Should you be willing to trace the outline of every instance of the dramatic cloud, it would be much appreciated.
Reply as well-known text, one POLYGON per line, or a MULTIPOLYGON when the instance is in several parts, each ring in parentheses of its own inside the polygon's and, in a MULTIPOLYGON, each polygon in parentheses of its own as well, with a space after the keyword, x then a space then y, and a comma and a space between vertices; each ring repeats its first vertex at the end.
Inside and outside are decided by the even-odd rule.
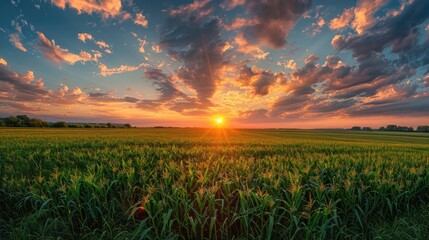
POLYGON ((338 30, 349 26, 353 28, 358 34, 362 34, 365 30, 373 25, 375 21, 374 15, 383 5, 387 3, 387 0, 359 0, 357 6, 354 8, 345 9, 342 14, 335 18, 330 22, 330 28, 333 30, 338 30))
POLYGON ((143 14, 139 13, 137 13, 134 21, 135 24, 142 26, 145 28, 149 27, 148 26, 148 22, 146 18, 143 14))
POLYGON ((249 0, 246 5, 247 11, 251 14, 253 21, 257 22, 257 24, 245 27, 246 38, 251 39, 255 39, 275 49, 279 49, 285 46, 286 42, 286 38, 289 32, 294 26, 297 20, 311 8, 313 1, 311 0, 270 0, 272 1, 249 0))
POLYGON ((306 101, 307 101, 311 98, 307 95, 302 95, 290 94, 292 95, 287 95, 282 97, 275 101, 271 107, 270 115, 277 117, 277 116, 281 116, 285 117, 298 111, 303 110, 303 107, 307 106, 306 105, 306 101))
POLYGON ((0 61, 0 112, 5 113, 38 112, 50 116, 60 113, 69 116, 107 115, 124 117, 149 116, 156 122, 166 118, 175 125, 175 118, 186 118, 189 125, 220 113, 228 118, 233 127, 243 124, 264 123, 273 124, 266 126, 297 126, 308 120, 314 122, 324 119, 344 120, 342 127, 357 117, 375 117, 394 116, 427 121, 429 94, 429 0, 359 0, 338 4, 331 1, 295 0, 209 0, 140 2, 129 0, 50 0, 30 4, 23 3, 5 1, 4 22, 0 29, 7 41, 0 42, 2 51, 0 61), (69 14, 57 14, 62 8, 69 14), (23 14, 33 10, 40 14, 23 14), (63 29, 70 29, 70 34, 65 34, 63 29), (50 61, 57 65, 45 65, 50 61), (26 53, 19 53, 15 48, 26 53))
POLYGON ((45 58, 55 63, 60 64, 64 62, 72 65, 77 62, 96 61, 89 52, 82 51, 78 54, 80 55, 71 53, 66 49, 61 48, 61 47, 56 45, 54 41, 50 41, 42 32, 38 32, 39 42, 37 47, 43 54, 45 58))
POLYGON ((220 20, 215 17, 209 17, 201 18, 203 13, 210 12, 212 8, 207 1, 195 1, 195 2, 181 7, 177 9, 172 9, 168 10, 170 16, 167 21, 160 29, 161 36, 159 44, 162 49, 166 51, 171 58, 183 62, 185 65, 177 69, 176 74, 186 85, 195 90, 198 100, 202 102, 208 103, 209 99, 215 92, 218 82, 220 82, 220 74, 222 69, 227 63, 225 52, 225 43, 220 37, 220 20))
MULTIPOLYGON (((402 13, 396 16, 389 16, 378 22, 364 33, 360 35, 345 37, 338 34, 332 41, 332 45, 338 50, 348 49, 353 51, 353 56, 358 59, 364 59, 369 57, 374 53, 380 53, 387 47, 391 47, 393 53, 402 53, 410 51, 414 48, 418 47, 418 37, 419 33, 417 27, 424 23, 429 17, 429 11, 425 10, 429 8, 429 2, 424 0, 416 0, 406 7, 402 13)), ((418 56, 423 56, 427 50, 421 49, 424 51, 418 56)))
POLYGON ((10 43, 18 49, 24 52, 27 52, 27 50, 23 45, 21 41, 20 36, 17 34, 11 34, 10 33, 9 38, 10 43))
POLYGON ((41 78, 36 79, 33 72, 29 71, 24 74, 19 74, 10 70, 6 65, 0 65, 0 99, 12 100, 17 101, 34 101, 42 98, 48 92, 42 88, 44 88, 44 84, 41 78))
POLYGON ((257 59, 265 59, 269 54, 269 52, 266 52, 261 49, 261 48, 254 44, 250 44, 241 32, 235 37, 234 42, 237 46, 238 46, 237 51, 242 53, 247 54, 257 59))
POLYGON ((374 116, 387 115, 398 116, 402 115, 409 116, 429 116, 427 109, 429 109, 429 95, 421 95, 416 97, 408 98, 404 98, 397 101, 380 104, 368 104, 361 107, 351 108, 348 110, 348 114, 355 116, 374 116))
POLYGON ((352 23, 351 22, 351 27, 355 29, 358 34, 362 34, 364 30, 373 25, 374 21, 374 14, 388 1, 386 0, 359 0, 357 7, 354 10, 354 19, 352 23))
POLYGON ((143 67, 145 67, 149 65, 145 63, 142 63, 136 66, 119 65, 121 66, 114 68, 109 68, 104 64, 99 62, 98 67, 100 71, 100 73, 99 74, 104 77, 110 76, 110 75, 122 73, 126 72, 130 72, 135 71, 143 67))
POLYGON ((143 100, 137 103, 138 108, 157 110, 162 108, 166 108, 170 110, 178 112, 184 115, 190 115, 194 116, 199 115, 206 115, 207 113, 206 109, 212 105, 206 102, 202 103, 196 99, 188 96, 180 90, 177 87, 174 83, 173 76, 163 73, 160 69, 154 68, 150 68, 145 70, 144 75, 145 78, 150 79, 154 81, 153 83, 157 86, 156 90, 160 93, 159 94, 158 98, 153 100, 143 100))
POLYGON ((185 94, 184 94, 176 88, 170 75, 167 75, 163 73, 160 69, 152 68, 148 68, 150 69, 146 69, 144 73, 144 77, 148 79, 154 80, 154 84, 158 86, 156 90, 160 92, 159 101, 164 103, 164 102, 168 101, 173 100, 179 97, 185 97, 185 94))
POLYGON ((122 3, 121 5, 121 0, 51 0, 54 5, 64 10, 67 6, 76 10, 79 13, 77 14, 86 13, 88 14, 97 13, 101 14, 103 18, 113 17, 119 15, 121 11, 122 3))
POLYGON ((268 94, 270 89, 277 81, 281 82, 284 81, 284 74, 280 73, 274 73, 269 70, 260 69, 255 66, 251 68, 245 65, 240 68, 239 75, 237 81, 244 86, 248 86, 252 87, 252 91, 254 95, 258 95, 263 96, 268 94))

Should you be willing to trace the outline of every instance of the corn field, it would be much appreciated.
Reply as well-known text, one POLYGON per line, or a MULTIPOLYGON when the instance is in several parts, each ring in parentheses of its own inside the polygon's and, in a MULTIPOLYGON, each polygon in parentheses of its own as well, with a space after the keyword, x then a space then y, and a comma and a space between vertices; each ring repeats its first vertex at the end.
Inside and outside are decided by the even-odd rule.
POLYGON ((424 133, 359 132, 345 131, 182 129, 181 129, 0 129, 0 239, 370 239, 374 238, 374 226, 410 213, 429 202, 429 135, 424 133))

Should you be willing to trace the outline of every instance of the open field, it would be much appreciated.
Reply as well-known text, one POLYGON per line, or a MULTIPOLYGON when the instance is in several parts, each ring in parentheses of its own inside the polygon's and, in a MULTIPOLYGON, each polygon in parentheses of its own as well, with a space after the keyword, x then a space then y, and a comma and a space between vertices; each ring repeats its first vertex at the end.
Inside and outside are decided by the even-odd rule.
MULTIPOLYGON (((428 212, 429 190, 429 134, 411 133, 279 130, 165 129, 0 129, 0 237, 7 239, 108 239, 317 239, 387 239, 391 231, 400 231, 402 227, 391 228, 389 223, 401 225, 392 219, 408 219, 421 208, 428 212)), ((419 214, 419 223, 422 218, 429 220, 429 214, 419 214)), ((417 226, 419 233, 429 230, 424 226, 417 226)))

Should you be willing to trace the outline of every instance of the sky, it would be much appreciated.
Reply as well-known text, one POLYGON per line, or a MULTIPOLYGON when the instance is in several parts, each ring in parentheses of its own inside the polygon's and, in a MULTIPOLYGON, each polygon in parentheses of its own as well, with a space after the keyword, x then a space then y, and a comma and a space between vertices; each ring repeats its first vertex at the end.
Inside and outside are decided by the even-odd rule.
POLYGON ((127 122, 139 126, 210 127, 219 116, 224 118, 225 126, 248 128, 344 128, 356 125, 378 127, 388 124, 414 126, 429 125, 429 1, 425 0, 313 0, 105 0, 2 0, 0 4, 0 116, 23 114, 51 121, 62 120, 77 122, 127 122))

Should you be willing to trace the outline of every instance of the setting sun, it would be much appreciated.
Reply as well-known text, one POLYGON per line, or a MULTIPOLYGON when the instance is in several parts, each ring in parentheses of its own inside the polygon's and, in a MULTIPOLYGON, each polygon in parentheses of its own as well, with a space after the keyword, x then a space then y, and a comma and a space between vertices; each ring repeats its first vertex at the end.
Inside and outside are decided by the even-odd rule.
POLYGON ((221 124, 223 123, 223 118, 220 118, 220 117, 216 119, 216 123, 220 125, 221 124))

